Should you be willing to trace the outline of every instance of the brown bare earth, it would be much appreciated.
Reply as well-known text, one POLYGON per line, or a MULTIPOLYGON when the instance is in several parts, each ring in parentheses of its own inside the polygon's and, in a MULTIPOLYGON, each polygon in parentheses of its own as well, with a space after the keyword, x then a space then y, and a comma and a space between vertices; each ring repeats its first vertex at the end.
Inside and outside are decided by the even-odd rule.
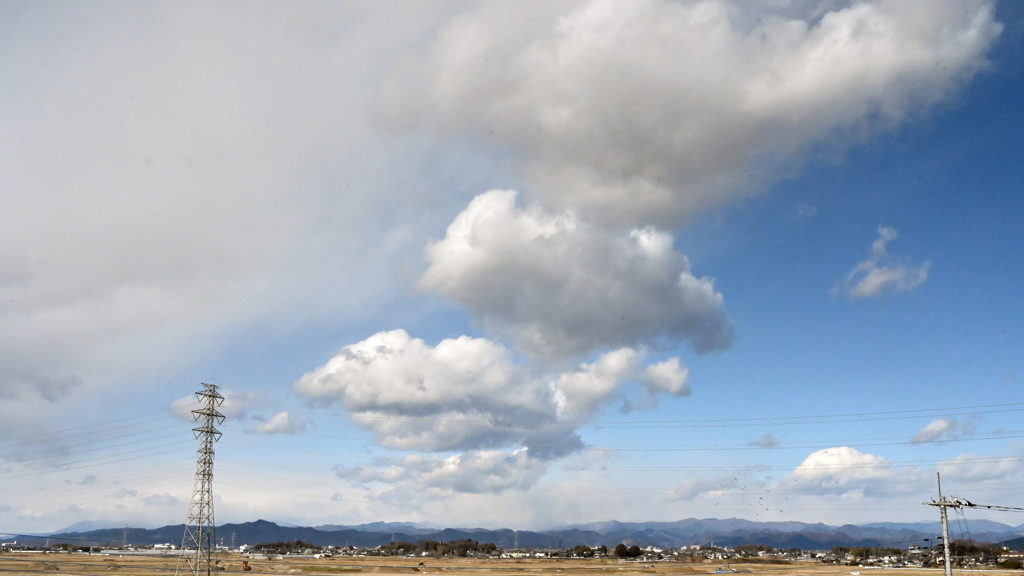
MULTIPOLYGON (((268 560, 261 556, 253 558, 225 554, 220 561, 218 573, 245 574, 241 568, 242 559, 247 560, 253 569, 249 574, 267 573, 291 576, 356 574, 361 573, 408 576, 414 573, 446 573, 450 576, 588 576, 686 574, 710 574, 721 566, 721 562, 687 563, 669 561, 646 563, 608 559, 506 559, 355 557, 323 559, 286 557, 268 560)), ((8 553, 0 555, 0 572, 13 575, 24 574, 111 576, 173 576, 178 558, 171 556, 131 556, 55 553, 8 553)), ((853 571, 865 576, 878 569, 818 564, 814 562, 796 562, 788 565, 747 563, 731 565, 740 574, 750 576, 850 576, 853 571)), ((906 576, 937 576, 941 569, 888 569, 906 576)))

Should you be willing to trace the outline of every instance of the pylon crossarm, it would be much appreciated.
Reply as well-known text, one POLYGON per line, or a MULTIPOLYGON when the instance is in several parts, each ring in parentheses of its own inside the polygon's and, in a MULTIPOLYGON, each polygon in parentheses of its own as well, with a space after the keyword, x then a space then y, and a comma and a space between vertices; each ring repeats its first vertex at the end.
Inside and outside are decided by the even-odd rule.
POLYGON ((210 384, 203 384, 204 390, 196 392, 197 397, 200 397, 200 399, 207 398, 213 398, 217 400, 218 404, 224 400, 224 397, 217 392, 217 386, 210 384))
POLYGON ((224 420, 225 416, 215 409, 216 408, 204 408, 191 411, 193 415, 202 416, 212 416, 222 422, 224 420))

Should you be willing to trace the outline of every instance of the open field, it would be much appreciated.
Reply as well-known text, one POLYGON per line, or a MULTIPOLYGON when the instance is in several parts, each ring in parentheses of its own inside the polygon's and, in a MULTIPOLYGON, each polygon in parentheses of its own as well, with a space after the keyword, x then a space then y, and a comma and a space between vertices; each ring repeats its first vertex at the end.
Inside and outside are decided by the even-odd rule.
MULTIPOLYGON (((250 573, 267 573, 289 575, 323 574, 328 575, 367 573, 386 575, 390 574, 407 576, 414 573, 456 573, 460 576, 572 576, 690 574, 709 574, 721 566, 720 562, 689 563, 671 562, 644 563, 636 562, 622 562, 612 559, 513 559, 346 557, 328 559, 288 558, 273 560, 235 555, 222 556, 220 573, 245 574, 241 568, 242 559, 248 560, 253 569, 250 573)), ((21 553, 0 555, 0 572, 13 575, 24 574, 110 576, 167 576, 174 574, 177 558, 172 556, 118 556, 57 553, 21 553)), ((771 576, 848 576, 856 570, 865 575, 874 569, 798 562, 790 565, 745 563, 734 565, 739 574, 771 576)), ((936 576, 941 570, 933 569, 901 568, 893 570, 907 576, 936 576)), ((1012 572, 1000 570, 985 570, 994 574, 1012 572)))

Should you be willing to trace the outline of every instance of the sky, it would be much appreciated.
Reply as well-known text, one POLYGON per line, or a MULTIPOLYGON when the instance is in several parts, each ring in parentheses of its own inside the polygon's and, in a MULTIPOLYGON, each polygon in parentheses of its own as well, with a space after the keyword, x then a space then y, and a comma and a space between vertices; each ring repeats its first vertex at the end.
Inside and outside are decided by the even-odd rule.
MULTIPOLYGON (((0 9, 0 394, 0 531, 51 532, 81 521, 153 528, 186 520, 197 449, 190 417, 201 382, 217 384, 225 397, 214 487, 217 523, 265 519, 304 526, 406 520, 444 526, 543 529, 596 521, 669 521, 692 517, 844 523, 935 521, 936 471, 945 492, 982 504, 1022 506, 1024 381, 1024 8, 1013 2, 938 0, 930 2, 580 0, 530 3, 446 2, 4 2, 0 9)), ((967 516, 1021 525, 1020 514, 969 510, 967 516)))

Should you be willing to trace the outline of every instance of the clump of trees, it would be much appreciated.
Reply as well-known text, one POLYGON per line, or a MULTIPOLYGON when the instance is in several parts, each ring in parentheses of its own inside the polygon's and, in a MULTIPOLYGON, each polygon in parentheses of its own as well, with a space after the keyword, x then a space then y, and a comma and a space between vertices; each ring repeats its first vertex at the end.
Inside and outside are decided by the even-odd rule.
POLYGON ((263 543, 257 544, 254 548, 258 550, 283 554, 289 551, 296 550, 301 550, 311 548, 319 548, 315 545, 298 539, 290 542, 283 542, 263 543))
POLYGON ((595 549, 582 544, 576 546, 569 551, 569 557, 590 558, 594 556, 596 552, 607 555, 608 550, 607 546, 603 545, 595 549))
POLYGON ((420 550, 417 545, 406 541, 398 541, 381 547, 382 552, 386 551, 391 555, 407 555, 415 553, 420 550))
POLYGON ((465 539, 448 542, 439 542, 427 540, 421 540, 417 542, 416 548, 407 553, 421 553, 425 552, 431 555, 438 556, 451 556, 466 557, 472 553, 491 554, 497 550, 497 546, 492 543, 486 543, 482 544, 474 540, 465 539))
POLYGON ((854 563, 874 557, 876 558, 883 557, 902 557, 904 553, 903 549, 888 547, 849 547, 837 546, 832 548, 831 552, 839 559, 844 558, 848 553, 851 557, 851 562, 854 563))
POLYGON ((642 550, 636 545, 628 547, 623 543, 619 543, 613 550, 613 556, 617 558, 634 558, 639 556, 642 554, 642 550))
MULTIPOLYGON (((950 551, 953 563, 959 567, 973 562, 981 564, 995 564, 1003 548, 998 544, 990 543, 976 543, 970 540, 957 540, 950 543, 950 551)), ((886 557, 895 558, 903 558, 907 553, 900 548, 884 547, 844 547, 838 546, 831 549, 837 561, 849 555, 851 564, 856 564, 869 559, 886 557)), ((936 556, 942 554, 942 546, 937 546, 930 549, 931 560, 926 560, 924 564, 930 564, 936 556)))
MULTIPOLYGON (((379 547, 382 554, 391 556, 421 554, 425 552, 430 555, 437 556, 452 556, 465 557, 472 554, 489 554, 497 551, 497 546, 491 542, 482 544, 474 540, 465 539, 448 542, 440 542, 429 540, 421 540, 414 544, 406 541, 398 541, 379 547)), ((283 542, 263 543, 256 545, 255 549, 270 553, 284 554, 288 552, 320 547, 313 544, 299 540, 289 542, 283 542)))
POLYGON ((955 540, 950 545, 951 556, 956 564, 963 565, 967 560, 972 559, 976 562, 990 564, 995 562, 1002 550, 1002 546, 994 543, 976 543, 971 540, 955 540))

